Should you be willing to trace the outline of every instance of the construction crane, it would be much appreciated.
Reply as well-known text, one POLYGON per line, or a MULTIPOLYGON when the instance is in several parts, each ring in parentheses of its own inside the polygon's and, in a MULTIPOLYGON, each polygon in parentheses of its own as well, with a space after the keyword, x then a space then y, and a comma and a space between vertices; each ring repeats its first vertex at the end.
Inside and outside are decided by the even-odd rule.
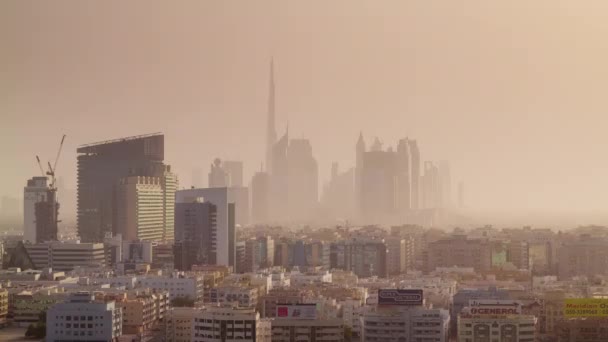
POLYGON ((44 177, 46 177, 46 175, 41 163, 40 159, 38 155, 36 155, 36 159, 42 175, 44 177))
POLYGON ((66 136, 65 133, 62 137, 56 157, 55 161, 54 162, 52 166, 50 162, 48 162, 48 168, 49 170, 45 174, 51 177, 51 182, 49 186, 52 189, 56 189, 55 185, 56 181, 55 177, 57 164, 62 151, 63 146, 66 136))
POLYGON ((57 165, 63 146, 66 135, 63 135, 53 164, 49 161, 47 164, 49 170, 45 173, 41 163, 40 159, 37 155, 36 158, 37 162, 43 177, 50 176, 50 183, 46 191, 46 196, 40 202, 36 203, 36 242, 41 242, 53 240, 57 240, 58 228, 58 223, 62 221, 58 220, 59 204, 57 201, 56 172, 57 165))

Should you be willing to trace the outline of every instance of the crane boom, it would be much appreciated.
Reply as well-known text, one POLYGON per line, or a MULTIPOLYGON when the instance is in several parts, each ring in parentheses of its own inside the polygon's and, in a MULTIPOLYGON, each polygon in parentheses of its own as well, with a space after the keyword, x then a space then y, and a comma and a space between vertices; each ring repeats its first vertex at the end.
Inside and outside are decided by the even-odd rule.
POLYGON ((41 172, 42 176, 46 176, 41 163, 40 159, 38 155, 36 155, 36 159, 41 172))
POLYGON ((65 133, 62 137, 59 148, 57 153, 56 158, 54 162, 52 172, 54 173, 56 169, 58 160, 59 160, 60 155, 62 151, 63 144, 66 137, 65 133))

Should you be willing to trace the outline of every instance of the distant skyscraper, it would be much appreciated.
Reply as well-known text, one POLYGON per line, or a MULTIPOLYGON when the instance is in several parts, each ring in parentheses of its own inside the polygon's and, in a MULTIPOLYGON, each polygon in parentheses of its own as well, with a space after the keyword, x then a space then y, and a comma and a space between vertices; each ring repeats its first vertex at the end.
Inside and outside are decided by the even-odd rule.
POLYGON ((243 187, 243 161, 224 161, 223 164, 224 169, 229 177, 229 187, 243 187))
POLYGON ((243 163, 240 161, 222 161, 218 158, 216 158, 211 166, 209 174, 209 187, 243 187, 243 163))
POLYGON ((269 93, 268 104, 267 132, 266 147, 266 170, 272 170, 273 154, 273 150, 275 143, 277 139, 277 135, 275 125, 275 93, 274 70, 274 61, 272 58, 270 65, 269 93))
MULTIPOLYGON (((78 156, 78 232, 83 242, 102 242, 106 232, 116 232, 116 204, 115 197, 116 189, 120 184, 120 180, 126 177, 138 176, 164 178, 168 168, 163 164, 164 154, 164 136, 159 133, 119 139, 80 146, 77 150, 78 156)), ((164 210, 171 210, 171 197, 169 193, 164 210)), ((166 236, 172 236, 171 232, 166 236)))
POLYGON ((253 176, 251 184, 251 197, 252 201, 251 206, 251 211, 252 221, 255 223, 261 223, 268 222, 269 218, 270 203, 269 202, 270 181, 268 173, 263 171, 259 171, 253 176))
POLYGON ((448 161, 440 161, 438 167, 440 188, 440 206, 443 208, 449 208, 452 204, 452 194, 451 177, 450 166, 448 161))
POLYGON ((424 163, 424 174, 422 177, 422 194, 421 198, 422 204, 422 208, 427 209, 436 209, 441 207, 441 187, 439 173, 438 168, 431 162, 428 161, 424 163))
POLYGON ((23 224, 24 228, 24 240, 34 243, 37 243, 36 234, 36 204, 40 202, 46 202, 48 189, 47 181, 48 182, 47 177, 34 177, 27 181, 27 185, 24 189, 24 199, 23 214, 24 220, 23 224))
POLYGON ((406 138, 399 141, 397 148, 397 206, 400 212, 405 212, 411 209, 411 202, 410 195, 411 197, 410 178, 410 162, 408 139, 406 138))
POLYGON ((366 150, 365 142, 363 136, 361 131, 356 144, 356 153, 355 176, 355 197, 356 209, 358 212, 361 208, 362 202, 361 198, 362 194, 361 193, 362 181, 363 161, 366 150))
POLYGON ((419 185, 420 177, 420 154, 418 146, 416 140, 409 140, 408 143, 410 148, 411 166, 411 209, 419 209, 420 207, 419 202, 420 204, 420 183, 419 185))
POLYGON ((288 171, 288 187, 289 193, 288 198, 289 212, 288 210, 290 220, 305 221, 314 217, 318 206, 318 165, 312 153, 312 147, 308 139, 292 139, 289 144, 287 151, 288 171))
POLYGON ((224 168, 220 159, 216 158, 213 163, 210 167, 210 171, 208 175, 208 188, 214 188, 229 187, 229 178, 228 174, 224 168))
POLYGON ((381 141, 377 137, 367 152, 362 134, 360 134, 356 147, 355 185, 358 211, 360 218, 368 222, 384 222, 397 219, 401 221, 410 215, 410 210, 418 208, 419 153, 415 140, 403 139, 399 140, 396 151, 391 147, 384 149, 381 141))
POLYGON ((324 188, 321 201, 324 208, 328 210, 333 217, 350 218, 354 214, 355 204, 355 168, 352 168, 344 172, 339 172, 338 163, 333 163, 332 166, 331 178, 324 188))
POLYGON ((216 264, 217 260, 216 238, 217 234, 217 207, 213 204, 209 202, 202 202, 197 199, 192 202, 176 203, 175 222, 175 267, 180 270, 189 271, 193 265, 211 265, 216 264))
POLYGON ((270 171, 270 200, 271 206, 270 215, 271 219, 275 220, 284 221, 288 219, 289 202, 289 168, 287 154, 289 140, 288 131, 286 131, 284 135, 274 145, 272 151, 272 167, 270 171))

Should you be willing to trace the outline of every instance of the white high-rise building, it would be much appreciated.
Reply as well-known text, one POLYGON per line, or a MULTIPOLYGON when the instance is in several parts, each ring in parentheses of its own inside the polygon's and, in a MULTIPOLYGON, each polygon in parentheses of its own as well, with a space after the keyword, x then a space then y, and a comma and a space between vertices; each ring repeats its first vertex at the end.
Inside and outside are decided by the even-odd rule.
POLYGON ((69 341, 113 341, 117 338, 122 335, 122 311, 121 307, 116 305, 114 301, 108 302, 95 301, 93 294, 86 292, 80 292, 71 295, 66 303, 59 303, 52 306, 47 312, 47 319, 46 324, 47 328, 46 337, 46 341, 50 342, 69 341))
POLYGON ((23 224, 24 228, 24 240, 32 243, 36 243, 36 220, 35 209, 36 203, 46 201, 48 189, 47 183, 48 181, 47 177, 34 177, 27 181, 27 185, 24 189, 24 206, 23 208, 24 220, 23 224))
POLYGON ((154 177, 132 176, 134 177, 122 178, 116 192, 117 214, 117 232, 122 234, 124 240, 162 241, 164 237, 165 226, 164 225, 164 192, 162 187, 160 178, 154 177))

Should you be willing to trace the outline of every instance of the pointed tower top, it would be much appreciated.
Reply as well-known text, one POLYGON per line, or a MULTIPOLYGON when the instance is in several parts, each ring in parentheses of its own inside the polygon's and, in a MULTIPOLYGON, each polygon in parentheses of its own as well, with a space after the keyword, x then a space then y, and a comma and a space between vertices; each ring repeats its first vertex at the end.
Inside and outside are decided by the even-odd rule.
POLYGON ((275 92, 274 69, 274 59, 275 58, 271 57, 270 65, 269 86, 268 109, 267 119, 266 154, 266 168, 270 170, 272 167, 272 146, 276 143, 277 137, 276 129, 275 124, 275 92))
POLYGON ((365 143, 364 138, 361 130, 359 136, 359 137, 356 145, 358 150, 359 149, 365 150, 365 143))

